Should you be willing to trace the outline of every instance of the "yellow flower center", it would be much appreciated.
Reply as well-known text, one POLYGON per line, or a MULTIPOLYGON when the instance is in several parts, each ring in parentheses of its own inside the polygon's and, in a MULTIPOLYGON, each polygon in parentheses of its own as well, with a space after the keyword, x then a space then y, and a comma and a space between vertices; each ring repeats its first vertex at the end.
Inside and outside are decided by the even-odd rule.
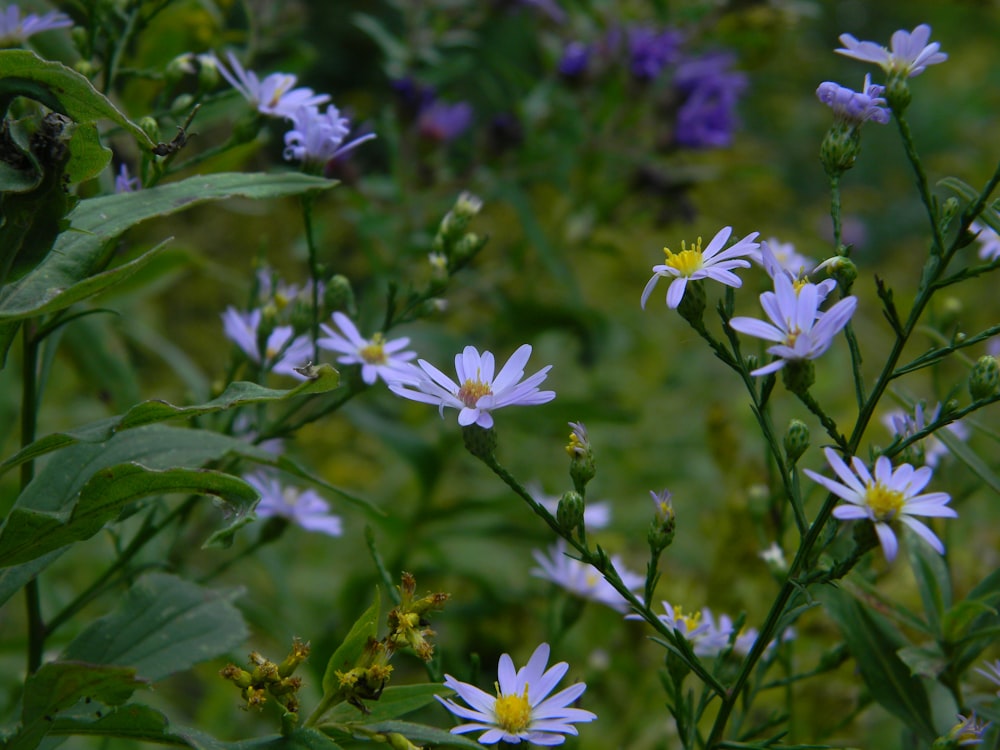
POLYGON ((674 618, 675 626, 679 627, 686 633, 696 630, 699 625, 701 617, 701 612, 697 612, 692 615, 684 615, 681 608, 677 607, 674 611, 674 618))
POLYGON ((879 482, 867 485, 865 497, 867 504, 871 509, 878 520, 890 520, 895 517, 904 505, 904 494, 899 491, 889 489, 879 482))
POLYGON ((689 249, 683 240, 681 242, 681 250, 678 254, 673 252, 668 248, 664 247, 665 259, 665 265, 674 268, 683 276, 689 277, 696 271, 703 267, 702 258, 702 238, 698 237, 697 241, 689 249))
POLYGON ((270 107, 274 107, 278 105, 281 99, 290 89, 294 82, 292 77, 288 76, 283 79, 280 85, 276 87, 270 100, 268 103, 270 107))
MULTIPOLYGON (((531 720, 531 706, 528 699, 528 689, 526 685, 523 695, 498 695, 494 708, 498 726, 510 734, 518 734, 527 728, 531 720)), ((499 687, 496 688, 499 694, 499 687)))
POLYGON ((385 340, 381 333, 376 333, 368 344, 359 350, 359 354, 366 363, 375 365, 387 363, 387 357, 383 348, 385 340))
POLYGON ((474 407, 481 397, 487 395, 491 395, 492 391, 489 384, 484 383, 479 380, 477 372, 477 380, 468 379, 464 382, 457 393, 457 397, 468 407, 474 407))

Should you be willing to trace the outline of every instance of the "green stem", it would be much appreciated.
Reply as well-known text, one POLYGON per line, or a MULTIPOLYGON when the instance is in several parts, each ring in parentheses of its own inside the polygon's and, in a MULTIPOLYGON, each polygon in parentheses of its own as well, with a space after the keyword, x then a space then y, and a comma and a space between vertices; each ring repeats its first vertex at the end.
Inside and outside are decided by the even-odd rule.
POLYGON ((140 4, 136 4, 132 11, 127 15, 125 27, 117 37, 108 62, 103 89, 105 95, 110 93, 118 73, 121 57, 135 30, 139 14, 140 4))
POLYGON ((847 249, 843 247, 842 240, 841 199, 840 184, 840 174, 830 175, 830 182, 831 204, 830 211, 833 224, 834 244, 835 251, 838 255, 847 249))
MULTIPOLYGON (((22 378, 21 445, 22 449, 34 442, 37 424, 38 395, 37 390, 38 358, 38 343, 34 336, 37 324, 33 319, 23 322, 22 331, 23 351, 22 378)), ((25 597, 28 626, 27 672, 32 675, 41 665, 44 643, 47 633, 41 612, 39 586, 37 577, 32 579, 25 585, 25 597)), ((22 494, 34 477, 34 461, 30 460, 23 463, 20 468, 20 487, 22 494)))
POLYGON ((319 362, 319 348, 318 344, 319 332, 319 296, 320 274, 318 259, 318 251, 315 240, 313 225, 313 208, 315 201, 315 194, 307 193, 302 196, 301 202, 302 206, 304 227, 308 250, 310 274, 312 281, 312 309, 311 334, 313 345, 313 363, 319 362))
POLYGON ((829 415, 827 415, 818 402, 812 396, 808 391, 796 394, 800 400, 820 421, 830 438, 843 450, 847 452, 848 448, 846 438, 840 433, 836 423, 829 415))
POLYGON ((894 111, 895 118, 903 143, 907 158, 910 162, 916 175, 919 195, 926 209, 929 220, 934 241, 933 254, 940 256, 945 252, 945 245, 929 186, 928 179, 922 163, 915 149, 911 132, 907 121, 902 112, 894 111))

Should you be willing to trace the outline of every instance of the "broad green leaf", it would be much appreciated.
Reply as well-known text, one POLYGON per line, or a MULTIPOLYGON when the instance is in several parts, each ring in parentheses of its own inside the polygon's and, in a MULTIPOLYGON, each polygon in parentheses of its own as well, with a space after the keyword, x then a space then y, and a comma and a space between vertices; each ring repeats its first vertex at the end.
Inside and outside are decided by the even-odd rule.
POLYGON ((907 532, 904 536, 904 541, 917 583, 928 622, 935 637, 940 638, 941 632, 941 619, 946 609, 951 608, 952 598, 950 577, 948 569, 941 555, 934 550, 930 545, 916 534, 907 532))
POLYGON ((361 655, 368 640, 376 638, 378 625, 380 606, 380 595, 376 588, 374 600, 367 610, 363 613, 353 625, 347 636, 328 661, 322 682, 324 700, 339 692, 339 681, 336 676, 336 672, 349 670, 354 667, 358 659, 361 655))
POLYGON ((58 349, 62 355, 70 358, 74 364, 74 369, 83 382, 95 384, 95 389, 115 410, 124 410, 139 401, 142 395, 137 374, 130 357, 114 327, 112 317, 106 314, 98 315, 83 315, 69 322, 59 342, 58 349))
POLYGON ((87 698, 109 705, 118 705, 129 699, 136 688, 145 687, 145 683, 135 678, 135 670, 122 667, 113 667, 81 662, 58 661, 45 664, 26 681, 22 707, 21 728, 6 746, 7 750, 29 750, 36 747, 51 728, 53 715, 72 706, 80 700, 87 698))
POLYGON ((63 655, 65 659, 86 659, 91 662, 132 667, 140 677, 155 681, 220 655, 244 642, 248 634, 242 615, 231 602, 242 592, 238 590, 217 591, 206 589, 178 577, 161 573, 152 573, 142 577, 128 590, 114 612, 93 622, 68 645, 63 655))
MULTIPOLYGON (((287 736, 272 736, 231 743, 222 743, 218 745, 206 746, 203 750, 341 750, 340 746, 331 738, 316 729, 309 727, 298 727, 287 736)), ((201 744, 195 746, 201 748, 201 744)))
POLYGON ((187 493, 213 495, 223 498, 232 504, 240 515, 246 515, 259 497, 258 492, 243 480, 221 472, 202 469, 175 468, 163 470, 150 469, 137 463, 131 462, 101 469, 83 486, 78 501, 70 511, 42 511, 21 507, 13 508, 0 531, 0 566, 22 564, 75 542, 87 539, 99 532, 106 523, 117 517, 128 503, 147 496, 172 493, 187 493))
POLYGON ((373 729, 382 733, 399 733, 416 744, 428 743, 440 746, 482 749, 482 745, 468 738, 458 735, 452 734, 448 731, 434 727, 403 721, 385 721, 372 724, 366 724, 366 728, 373 729))
POLYGON ((5 113, 11 99, 17 96, 25 96, 36 99, 51 109, 66 115, 79 124, 93 123, 102 119, 110 120, 123 128, 136 138, 143 147, 150 150, 156 145, 143 130, 115 107, 108 98, 96 90, 86 77, 61 63, 45 60, 30 51, 22 50, 1 50, 0 55, 0 68, 5 72, 0 82, 0 114, 5 113))
POLYGON ((930 721, 930 705, 926 690, 921 680, 913 675, 896 652, 908 645, 903 636, 882 617, 857 601, 842 589, 826 585, 816 591, 816 595, 838 626, 845 639, 865 683, 873 698, 887 710, 899 718, 913 731, 931 743, 938 735, 930 721))
POLYGON ((151 400, 137 404, 122 415, 106 419, 65 432, 50 434, 30 444, 0 465, 0 475, 26 461, 36 459, 50 452, 81 442, 101 442, 109 439, 118 432, 172 419, 197 417, 243 406, 327 392, 337 387, 339 383, 339 373, 333 368, 326 364, 318 366, 318 377, 289 390, 272 389, 251 382, 239 381, 232 383, 217 397, 203 404, 187 406, 177 406, 163 400, 151 400))
POLYGON ((34 578, 45 568, 61 555, 62 551, 57 551, 43 556, 24 564, 0 569, 0 608, 11 597, 22 589, 28 582, 34 578))
POLYGON ((93 710, 83 714, 55 717, 48 734, 55 736, 75 735, 80 736, 113 737, 166 745, 190 746, 190 743, 182 731, 171 730, 170 723, 164 714, 146 705, 134 703, 126 703, 98 716, 93 710))
POLYGON ((364 714, 357 708, 345 702, 335 706, 324 716, 324 722, 335 723, 362 722, 367 723, 398 718, 434 702, 436 695, 450 695, 454 692, 440 684, 420 684, 418 685, 390 686, 383 690, 378 700, 365 703, 369 713, 364 714))
POLYGON ((923 646, 908 646, 900 649, 897 653, 899 657, 909 669, 912 674, 935 680, 948 666, 948 659, 937 643, 931 643, 923 646))
POLYGON ((60 235, 53 249, 37 267, 16 282, 0 291, 0 322, 8 322, 59 310, 96 293, 121 280, 120 269, 129 268, 131 273, 138 269, 139 259, 99 274, 100 282, 87 281, 104 257, 106 245, 128 229, 151 218, 166 216, 202 203, 236 197, 258 199, 286 196, 334 187, 336 181, 295 173, 267 174, 220 173, 194 177, 140 191, 103 196, 80 201, 68 216, 72 228, 60 235))

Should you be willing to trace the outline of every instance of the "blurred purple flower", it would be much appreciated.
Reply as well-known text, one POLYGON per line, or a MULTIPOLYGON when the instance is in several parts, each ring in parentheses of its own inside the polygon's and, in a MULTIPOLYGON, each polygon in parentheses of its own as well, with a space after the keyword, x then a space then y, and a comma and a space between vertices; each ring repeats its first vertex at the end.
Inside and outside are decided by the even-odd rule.
POLYGON ((122 163, 120 166, 119 172, 115 179, 115 193, 128 193, 137 191, 141 189, 141 182, 139 177, 132 177, 126 164, 122 163))
POLYGON ((882 96, 885 90, 884 86, 872 85, 870 75, 866 75, 861 92, 857 92, 830 81, 821 83, 816 92, 818 99, 832 109, 837 120, 850 123, 859 124, 869 120, 886 125, 890 119, 890 111, 886 106, 886 101, 882 96))
POLYGON ((258 518, 283 517, 309 531, 314 531, 333 536, 341 536, 343 532, 341 518, 331 513, 329 504, 312 489, 302 490, 294 487, 284 486, 272 475, 262 470, 242 476, 244 480, 260 493, 261 498, 254 510, 258 518))
POLYGON ((562 57, 558 66, 558 70, 559 74, 567 78, 578 78, 585 74, 589 65, 591 50, 589 46, 579 41, 571 41, 565 46, 562 57))
POLYGON ((418 118, 418 130, 421 136, 433 141, 446 142, 453 140, 465 132, 471 126, 473 117, 473 108, 468 102, 462 102, 451 104, 438 100, 424 107, 421 111, 418 118))
POLYGON ((679 31, 672 29, 660 31, 644 26, 638 26, 628 29, 628 43, 629 67, 633 76, 639 81, 650 81, 657 77, 667 65, 677 61, 679 54, 679 46, 684 37, 679 31))
POLYGON ((678 66, 675 76, 675 86, 685 99, 678 111, 675 128, 675 140, 679 145, 691 148, 718 148, 730 145, 738 121, 735 109, 740 96, 746 88, 747 80, 745 74, 729 69, 735 58, 730 54, 723 52, 713 52, 702 57, 684 61, 678 66))
POLYGON ((34 13, 28 13, 22 17, 19 8, 16 4, 12 4, 0 12, 0 48, 19 44, 24 42, 28 37, 45 31, 73 26, 73 21, 65 14, 53 11, 40 16, 34 13))
POLYGON ((293 126, 284 136, 285 144, 284 157, 286 161, 298 161, 306 165, 323 165, 363 143, 376 137, 373 132, 355 139, 345 144, 344 142, 350 129, 349 119, 340 117, 339 109, 331 103, 323 113, 314 106, 302 107, 290 116, 293 126))
POLYGON ((404 110, 415 116, 426 107, 433 103, 436 98, 436 92, 433 86, 426 85, 421 83, 411 76, 392 80, 391 86, 404 110))

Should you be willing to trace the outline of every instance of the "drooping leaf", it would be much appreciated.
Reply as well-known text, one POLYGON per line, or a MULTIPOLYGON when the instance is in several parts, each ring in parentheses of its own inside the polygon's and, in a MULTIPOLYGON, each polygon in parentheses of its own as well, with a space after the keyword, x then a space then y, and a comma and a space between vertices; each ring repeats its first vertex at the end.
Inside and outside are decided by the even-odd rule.
POLYGON ((248 634, 242 615, 232 602, 241 592, 237 590, 218 591, 207 589, 173 575, 153 573, 142 577, 128 590, 114 612, 93 622, 68 645, 63 655, 65 659, 86 659, 97 663, 132 667, 141 678, 155 681, 222 654, 244 642, 248 634))
POLYGON ((197 417, 243 406, 327 392, 337 387, 339 383, 339 374, 333 367, 324 364, 317 367, 318 376, 291 389, 283 390, 268 388, 251 382, 239 381, 232 383, 217 397, 203 404, 184 406, 177 406, 162 400, 150 400, 135 405, 122 415, 106 419, 64 432, 50 434, 30 444, 0 465, 0 474, 27 461, 36 459, 52 451, 81 442, 103 442, 122 431, 172 419, 197 417))
POLYGON ((960 674, 974 662, 986 648, 994 644, 1000 629, 1000 567, 987 576, 968 593, 964 601, 959 603, 946 616, 945 627, 947 632, 962 632, 963 646, 954 660, 956 672, 960 674))
POLYGON ((368 640, 376 638, 378 625, 380 606, 380 596, 376 589, 374 600, 367 610, 358 618, 344 640, 329 659, 322 682, 324 699, 334 695, 339 691, 339 681, 336 675, 336 671, 345 671, 351 669, 361 655, 368 640))
POLYGON ((896 652, 909 645, 897 629, 877 613, 861 604, 843 589, 826 586, 816 591, 816 595, 837 625, 844 637, 865 683, 873 698, 884 708, 899 718, 913 731, 931 743, 938 735, 931 723, 930 704, 926 690, 921 680, 913 675, 896 652))
POLYGON ((952 595, 949 571, 941 555, 931 548, 929 544, 916 534, 910 533, 904 535, 904 541, 918 586, 928 623, 936 638, 941 636, 941 619, 946 609, 950 608, 952 603, 952 595))
POLYGON ((418 685, 387 686, 377 700, 366 703, 368 713, 364 714, 356 707, 345 702, 334 706, 325 716, 324 721, 332 723, 345 723, 354 721, 369 723, 399 718, 434 702, 436 695, 448 695, 454 692, 440 684, 418 684, 418 685))
POLYGON ((190 178, 140 191, 102 196, 80 201, 68 216, 72 228, 60 235, 53 249, 38 266, 19 280, 0 290, 0 322, 6 323, 58 310, 102 291, 136 270, 149 260, 149 253, 132 262, 92 276, 105 254, 105 246, 128 229, 152 218, 166 216, 202 203, 236 197, 259 199, 292 195, 334 187, 336 181, 295 173, 267 174, 219 173, 190 178))

